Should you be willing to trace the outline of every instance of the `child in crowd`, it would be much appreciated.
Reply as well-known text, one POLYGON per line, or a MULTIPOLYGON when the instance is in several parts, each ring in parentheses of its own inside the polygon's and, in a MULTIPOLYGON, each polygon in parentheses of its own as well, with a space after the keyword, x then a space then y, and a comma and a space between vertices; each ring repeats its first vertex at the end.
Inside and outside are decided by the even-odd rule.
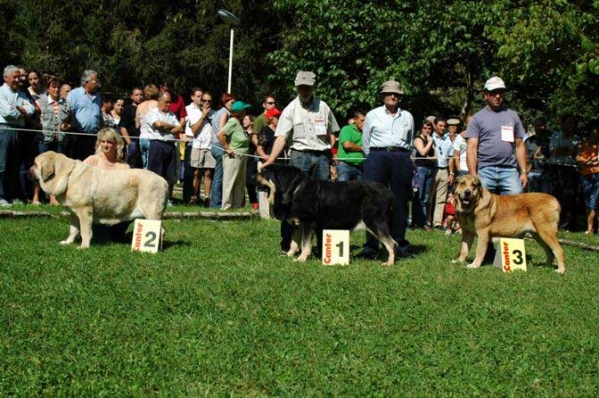
POLYGON ((455 207, 455 201, 456 199, 454 193, 449 193, 446 204, 444 210, 444 216, 443 225, 445 229, 445 234, 450 235, 454 233, 459 233, 461 232, 458 219, 457 219, 455 207))

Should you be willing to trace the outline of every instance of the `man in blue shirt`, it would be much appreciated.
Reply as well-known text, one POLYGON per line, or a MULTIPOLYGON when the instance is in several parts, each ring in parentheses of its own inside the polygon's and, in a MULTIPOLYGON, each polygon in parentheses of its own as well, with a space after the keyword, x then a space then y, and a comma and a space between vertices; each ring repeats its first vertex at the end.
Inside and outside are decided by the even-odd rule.
POLYGON ((434 210, 432 213, 433 218, 432 223, 434 228, 442 228, 443 215, 448 195, 448 187, 454 183, 454 174, 452 165, 454 152, 453 148, 453 144, 448 134, 446 134, 447 123, 445 117, 436 117, 434 122, 435 130, 433 137, 437 153, 437 166, 435 172, 435 177, 433 189, 435 194, 434 203, 434 210))
MULTIPOLYGON (((401 257, 406 257, 409 243, 405 238, 408 221, 408 211, 413 173, 413 165, 410 154, 413 147, 414 129, 414 120, 412 115, 399 107, 400 98, 404 93, 399 82, 395 81, 388 81, 382 84, 381 95, 384 105, 370 111, 366 116, 363 131, 363 151, 366 156, 363 171, 363 179, 382 183, 390 188, 396 199, 396 205, 392 222, 392 237, 397 243, 396 256, 401 257)), ((378 241, 368 233, 366 244, 361 255, 367 257, 373 257, 378 251, 378 241)))
POLYGON ((81 80, 81 86, 73 90, 68 94, 67 99, 70 103, 73 114, 73 119, 72 128, 78 134, 71 137, 71 149, 70 156, 76 159, 83 160, 95 153, 96 132, 100 129, 102 121, 101 105, 102 105, 98 90, 101 86, 97 73, 92 69, 84 71, 81 80))

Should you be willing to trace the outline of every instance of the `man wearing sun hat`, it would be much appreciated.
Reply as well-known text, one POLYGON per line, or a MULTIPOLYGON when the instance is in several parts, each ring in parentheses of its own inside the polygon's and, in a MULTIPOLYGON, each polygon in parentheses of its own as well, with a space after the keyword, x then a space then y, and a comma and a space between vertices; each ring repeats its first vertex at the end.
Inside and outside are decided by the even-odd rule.
POLYGON ((504 97, 506 89, 504 81, 499 77, 491 77, 484 85, 484 96, 487 106, 475 114, 468 125, 466 134, 467 142, 467 162, 469 173, 479 177, 483 186, 490 191, 497 194, 519 194, 528 183, 527 173, 527 154, 524 142, 525 132, 521 120, 516 112, 507 108, 504 103, 504 97))
MULTIPOLYGON (((413 165, 410 155, 413 148, 414 131, 414 119, 410 112, 399 107, 399 102, 404 92, 399 82, 392 80, 382 83, 380 95, 383 101, 383 105, 370 111, 366 116, 363 131, 363 151, 367 157, 363 169, 363 179, 382 183, 390 188, 396 198, 396 206, 392 223, 392 237, 398 244, 396 251, 399 258, 407 256, 409 242, 405 241, 405 236, 408 223, 408 206, 412 189, 413 165)), ((378 241, 368 233, 366 244, 361 255, 367 257, 374 257, 378 251, 378 241)))
MULTIPOLYGON (((290 142, 290 165, 298 168, 306 173, 322 180, 328 180, 331 174, 335 172, 331 149, 335 142, 335 133, 341 130, 330 108, 325 102, 314 96, 314 88, 316 76, 312 71, 299 71, 295 79, 298 95, 281 113, 275 135, 275 140, 272 151, 264 166, 271 164, 281 155, 289 138, 290 142)), ((283 220, 281 224, 281 233, 282 237, 281 248, 284 251, 288 250, 293 232, 293 227, 283 220)))

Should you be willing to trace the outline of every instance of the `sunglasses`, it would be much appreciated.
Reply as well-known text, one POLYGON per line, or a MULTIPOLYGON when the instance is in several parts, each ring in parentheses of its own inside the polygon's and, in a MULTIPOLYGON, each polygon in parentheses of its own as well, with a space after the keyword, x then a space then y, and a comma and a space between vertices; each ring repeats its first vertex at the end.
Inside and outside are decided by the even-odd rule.
POLYGON ((274 100, 273 102, 267 102, 268 105, 274 105, 275 104, 274 100))
POLYGON ((204 103, 208 103, 212 101, 210 100, 202 99, 201 102, 204 103))

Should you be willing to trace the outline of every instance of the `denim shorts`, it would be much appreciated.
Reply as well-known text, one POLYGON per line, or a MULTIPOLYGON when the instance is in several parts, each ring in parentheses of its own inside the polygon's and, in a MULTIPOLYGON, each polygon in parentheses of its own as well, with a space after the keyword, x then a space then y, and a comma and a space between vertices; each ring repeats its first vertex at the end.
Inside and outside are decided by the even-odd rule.
POLYGON ((599 174, 597 173, 582 176, 583 191, 585 203, 587 209, 598 209, 599 199, 599 174))

